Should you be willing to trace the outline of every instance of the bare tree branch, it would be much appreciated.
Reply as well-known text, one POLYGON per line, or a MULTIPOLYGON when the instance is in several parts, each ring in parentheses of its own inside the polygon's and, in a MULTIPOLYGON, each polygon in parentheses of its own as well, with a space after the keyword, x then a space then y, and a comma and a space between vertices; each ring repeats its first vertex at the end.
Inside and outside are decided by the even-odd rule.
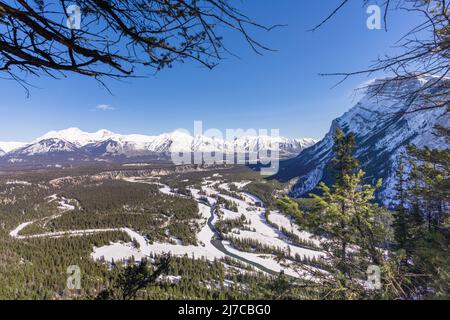
MULTIPOLYGON (((414 111, 427 110, 434 108, 449 108, 450 80, 449 76, 450 68, 450 18, 449 3, 445 0, 380 0, 375 2, 384 8, 384 23, 387 32, 387 19, 389 10, 403 10, 424 17, 414 28, 401 38, 398 44, 401 54, 379 58, 368 68, 361 70, 350 72, 322 73, 321 76, 337 76, 342 78, 337 84, 338 85, 350 77, 358 75, 371 75, 378 72, 391 76, 385 79, 385 85, 377 84, 377 90, 370 90, 376 94, 380 94, 385 86, 398 87, 398 92, 392 92, 392 96, 409 99, 418 104, 414 111), (427 84, 407 94, 400 92, 401 87, 399 84, 409 80, 419 78, 428 79, 427 84), (439 94, 437 94, 435 88, 439 88, 439 94)), ((316 30, 332 19, 345 5, 347 1, 340 1, 340 5, 325 19, 312 30, 316 30)), ((368 4, 368 0, 362 0, 363 7, 368 4)), ((384 98, 388 97, 383 93, 384 98)))
POLYGON ((172 67, 174 63, 193 60, 208 68, 214 68, 222 58, 223 54, 228 53, 219 30, 230 29, 240 33, 253 50, 259 54, 270 49, 259 42, 251 36, 250 29, 255 28, 269 31, 277 26, 266 27, 255 22, 237 10, 226 0, 80 0, 74 2, 79 6, 81 15, 81 29, 74 29, 65 23, 72 17, 66 10, 70 3, 65 0, 13 0, 0 2, 0 70, 7 78, 19 81, 22 85, 27 86, 27 76, 43 76, 59 77, 69 73, 75 73, 99 79, 106 77, 118 79, 139 76, 142 70, 151 69, 153 73, 168 67, 172 67))

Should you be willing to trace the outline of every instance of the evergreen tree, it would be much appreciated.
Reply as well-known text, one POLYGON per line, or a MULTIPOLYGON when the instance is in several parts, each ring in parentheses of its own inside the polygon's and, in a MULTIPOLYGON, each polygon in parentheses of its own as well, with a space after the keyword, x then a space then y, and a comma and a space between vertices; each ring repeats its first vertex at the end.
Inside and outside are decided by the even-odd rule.
POLYGON ((132 300, 136 299, 138 292, 152 284, 155 284, 160 275, 167 274, 170 263, 170 256, 162 256, 154 269, 150 266, 145 258, 138 264, 131 264, 125 268, 111 288, 109 290, 105 290, 100 293, 97 298, 100 300, 119 299, 124 300, 132 300))
POLYGON ((357 171, 359 164, 357 160, 353 156, 354 149, 356 144, 356 139, 353 133, 349 133, 347 136, 340 128, 337 128, 334 135, 334 145, 333 147, 334 157, 332 161, 332 165, 336 175, 335 174, 336 183, 342 185, 346 182, 345 176, 349 176, 353 174, 357 171))
POLYGON ((410 245, 409 241, 411 237, 410 232, 410 226, 409 222, 410 218, 409 213, 407 207, 406 199, 407 195, 405 176, 405 167, 404 162, 406 157, 402 154, 399 159, 399 162, 396 174, 397 184, 396 182, 395 188, 398 204, 394 213, 394 220, 393 224, 396 243, 396 249, 403 249, 407 251, 407 255, 411 253, 411 250, 408 250, 408 246, 410 245))
MULTIPOLYGON (((450 171, 450 152, 448 148, 444 149, 431 149, 427 147, 421 149, 411 145, 408 149, 409 154, 413 159, 414 165, 412 174, 416 180, 414 187, 411 191, 418 199, 429 231, 435 231, 441 228, 448 214, 446 211, 450 202, 450 183, 449 179, 450 171)), ((438 126, 436 129, 436 135, 445 141, 448 146, 450 143, 450 129, 438 126)))
POLYGON ((326 298, 353 299, 365 297, 371 294, 363 285, 366 278, 366 272, 369 265, 376 265, 382 268, 384 263, 382 251, 383 243, 388 237, 385 223, 387 212, 374 203, 374 191, 380 186, 381 180, 374 186, 363 183, 364 172, 358 168, 358 162, 352 156, 355 145, 355 139, 353 134, 346 135, 338 128, 334 137, 335 144, 334 148, 335 156, 333 160, 333 166, 336 173, 336 183, 330 188, 323 183, 319 184, 323 196, 312 195, 318 208, 311 216, 312 223, 311 228, 324 239, 323 248, 327 255, 327 259, 331 265, 330 272, 322 276, 326 298))
MULTIPOLYGON (((411 178, 413 182, 409 189, 408 200, 411 204, 410 214, 414 222, 410 229, 413 236, 409 242, 414 246, 407 272, 414 276, 409 282, 410 296, 430 296, 444 298, 450 298, 450 214, 449 210, 450 204, 450 148, 441 149, 421 148, 410 146, 408 150, 409 155, 412 159, 412 167, 411 178)), ((450 142, 450 129, 442 127, 436 127, 436 135, 438 139, 443 139, 448 146, 450 142)), ((412 246, 407 244, 407 248, 412 246)))

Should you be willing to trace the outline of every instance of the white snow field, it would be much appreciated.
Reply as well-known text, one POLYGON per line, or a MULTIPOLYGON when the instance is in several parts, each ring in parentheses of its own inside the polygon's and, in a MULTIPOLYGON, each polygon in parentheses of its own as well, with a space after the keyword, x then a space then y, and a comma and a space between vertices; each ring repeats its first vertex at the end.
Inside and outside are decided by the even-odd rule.
MULTIPOLYGON (((317 258, 324 255, 320 252, 302 248, 286 243, 283 239, 284 237, 281 232, 268 224, 265 217, 265 209, 256 207, 251 205, 246 201, 239 200, 225 195, 220 196, 236 203, 238 207, 238 216, 244 215, 250 223, 249 228, 255 231, 239 230, 234 230, 239 233, 231 235, 235 238, 242 239, 251 239, 256 240, 263 245, 279 248, 283 250, 288 250, 291 252, 291 256, 299 255, 303 258, 317 258)), ((254 201, 258 201, 255 196, 244 194, 244 196, 249 202, 254 204, 254 201)))
POLYGON ((287 275, 297 278, 308 279, 312 280, 314 278, 309 275, 306 271, 299 268, 295 268, 292 264, 282 264, 276 260, 273 255, 263 254, 259 254, 244 252, 234 249, 229 243, 225 242, 224 243, 225 248, 230 252, 248 260, 263 266, 273 271, 278 273, 282 271, 287 275))
MULTIPOLYGON (((199 246, 189 245, 191 246, 176 245, 165 243, 158 243, 156 242, 152 244, 148 243, 144 237, 129 229, 123 229, 132 239, 136 239, 138 241, 140 248, 138 249, 134 248, 128 244, 114 243, 110 245, 94 249, 92 256, 95 259, 103 258, 108 261, 115 260, 127 260, 132 257, 137 261, 146 256, 168 253, 175 256, 184 256, 186 255, 198 259, 204 258, 211 261, 225 257, 225 254, 221 252, 211 244, 211 240, 214 236, 213 232, 206 223, 197 235, 199 242, 199 246)), ((210 217, 210 207, 203 204, 199 204, 199 209, 202 216, 207 219, 210 217)))
POLYGON ((293 219, 283 214, 278 211, 271 211, 269 218, 270 222, 278 226, 279 229, 284 228, 289 232, 293 233, 301 239, 309 241, 319 246, 322 242, 316 238, 311 234, 307 232, 300 230, 300 229, 293 219))

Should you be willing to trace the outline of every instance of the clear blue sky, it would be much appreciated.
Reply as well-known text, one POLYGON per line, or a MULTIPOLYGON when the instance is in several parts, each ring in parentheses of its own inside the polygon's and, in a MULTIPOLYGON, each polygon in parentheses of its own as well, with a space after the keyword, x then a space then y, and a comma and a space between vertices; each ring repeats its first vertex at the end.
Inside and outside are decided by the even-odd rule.
POLYGON ((238 34, 225 34, 226 45, 240 58, 228 56, 215 70, 208 70, 193 62, 179 65, 146 79, 134 79, 123 82, 106 80, 113 96, 94 80, 71 75, 61 81, 48 78, 28 79, 39 88, 32 88, 29 99, 19 84, 1 79, 1 91, 0 112, 1 116, 0 141, 16 140, 28 141, 50 130, 78 127, 88 132, 104 128, 121 133, 158 134, 180 128, 193 130, 193 120, 202 120, 206 128, 279 128, 283 136, 321 138, 329 128, 331 121, 349 109, 355 102, 352 97, 352 90, 368 77, 353 78, 333 89, 338 79, 321 77, 317 73, 359 70, 381 55, 391 51, 395 41, 418 22, 409 14, 404 12, 391 15, 388 33, 383 30, 368 30, 366 26, 366 8, 361 7, 361 1, 354 1, 332 21, 314 33, 305 31, 317 23, 336 6, 338 0, 307 1, 303 0, 245 0, 241 6, 243 11, 262 24, 287 24, 288 26, 268 33, 256 32, 257 38, 279 52, 257 56, 248 47, 243 39, 238 34), (94 108, 99 104, 111 105, 115 110, 100 111, 94 108))

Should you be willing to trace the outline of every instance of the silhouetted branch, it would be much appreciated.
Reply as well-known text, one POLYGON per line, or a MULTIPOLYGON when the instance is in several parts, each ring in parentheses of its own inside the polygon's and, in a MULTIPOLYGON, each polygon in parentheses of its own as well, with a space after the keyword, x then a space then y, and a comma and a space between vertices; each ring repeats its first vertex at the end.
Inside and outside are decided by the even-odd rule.
MULTIPOLYGON (((449 107, 448 97, 450 92, 448 75, 450 70, 450 16, 449 5, 446 0, 438 0, 434 1, 426 0, 381 0, 377 3, 384 8, 384 20, 386 30, 388 10, 404 10, 408 12, 418 13, 425 19, 400 39, 398 47, 403 50, 400 54, 377 59, 369 68, 352 72, 321 73, 322 76, 336 76, 341 77, 337 85, 342 83, 350 77, 360 75, 370 75, 379 72, 390 76, 385 81, 387 85, 396 85, 409 80, 421 78, 428 80, 427 84, 406 94, 399 91, 391 94, 397 98, 404 94, 403 99, 413 99, 419 104, 415 111, 444 107, 449 107), (439 94, 433 89, 439 87, 439 94)), ((341 1, 339 6, 325 19, 312 30, 316 30, 333 18, 345 5, 347 1, 341 1)), ((379 91, 371 91, 379 94, 385 86, 379 86, 379 91)), ((363 7, 368 4, 368 0, 362 0, 363 7)))
POLYGON ((251 36, 249 28, 256 28, 269 31, 278 26, 267 27, 253 21, 233 7, 225 0, 82 0, 74 2, 80 7, 81 23, 79 30, 66 22, 73 18, 65 9, 72 3, 65 0, 15 0, 13 1, 0 1, 0 72, 26 86, 26 79, 28 75, 59 77, 69 73, 75 73, 99 79, 105 77, 118 79, 132 77, 142 74, 141 70, 152 69, 153 73, 167 67, 172 67, 175 62, 193 60, 208 68, 214 68, 227 51, 222 37, 219 33, 220 29, 230 29, 238 32, 256 53, 260 54, 269 49, 251 36))

